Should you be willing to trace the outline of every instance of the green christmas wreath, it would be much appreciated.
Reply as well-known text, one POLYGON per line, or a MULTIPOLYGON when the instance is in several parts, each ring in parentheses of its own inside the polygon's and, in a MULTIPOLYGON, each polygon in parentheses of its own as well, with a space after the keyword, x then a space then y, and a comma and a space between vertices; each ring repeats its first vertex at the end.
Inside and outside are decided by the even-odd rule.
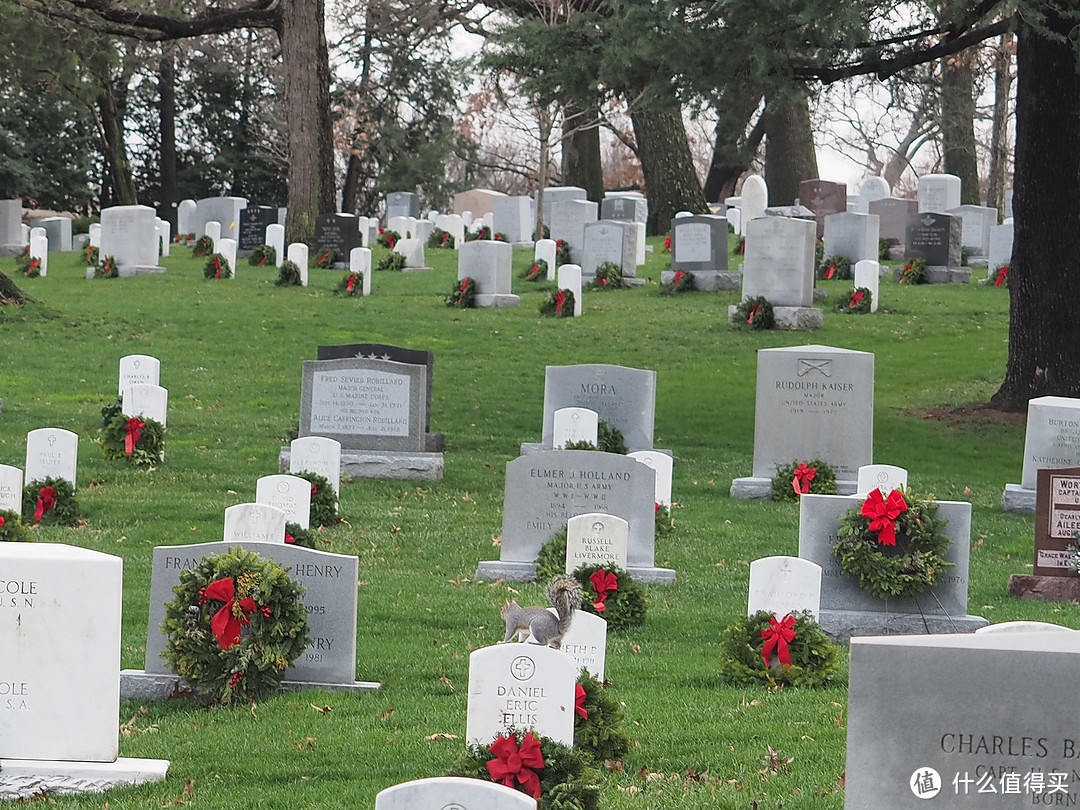
POLYGON ((336 251, 332 249, 328 249, 317 256, 314 263, 315 268, 322 269, 330 269, 337 259, 337 255, 336 251))
POLYGON ((101 409, 102 419, 102 430, 104 430, 115 417, 122 413, 123 400, 122 395, 118 395, 114 401, 105 404, 101 409))
POLYGON ((31 256, 29 246, 27 246, 23 253, 19 257, 17 261, 17 271, 21 273, 24 277, 33 278, 40 277, 42 263, 40 258, 31 256))
POLYGON ((213 239, 205 234, 196 240, 192 254, 193 258, 199 258, 212 255, 215 247, 213 239))
POLYGON ((25 542, 29 539, 28 534, 19 514, 6 510, 0 510, 0 542, 25 542))
POLYGON ((544 582, 565 575, 567 547, 567 530, 564 528, 541 546, 535 562, 538 580, 544 582))
POLYGON ((112 256, 108 256, 103 260, 96 262, 94 273, 94 278, 101 278, 110 279, 119 277, 119 269, 116 259, 112 256))
POLYGON ((771 480, 772 500, 777 501, 796 501, 801 494, 809 493, 816 494, 837 494, 835 473, 829 465, 820 459, 816 458, 805 462, 794 460, 789 464, 777 466, 777 472, 771 480))
POLYGON ((111 460, 126 460, 135 465, 151 465, 161 463, 164 458, 165 427, 158 421, 144 417, 131 417, 119 412, 105 425, 102 433, 101 442, 104 458, 111 460))
POLYGON ((757 296, 740 302, 736 308, 735 325, 742 327, 754 329, 773 329, 775 325, 775 318, 773 308, 770 302, 764 296, 757 296))
POLYGON ((182 571, 171 602, 166 603, 162 631, 167 638, 162 656, 173 672, 183 678, 203 700, 224 704, 255 701, 278 690, 288 667, 303 653, 308 643, 308 613, 300 599, 304 591, 278 563, 236 546, 225 553, 205 557, 196 568, 182 571))
POLYGON ((468 276, 456 282, 450 294, 446 297, 445 302, 448 307, 465 308, 472 308, 474 305, 474 300, 476 292, 476 285, 474 279, 468 276))
POLYGON ((600 417, 597 424, 597 444, 585 440, 567 443, 563 449, 578 450, 590 450, 627 455, 629 451, 623 433, 617 428, 611 427, 607 420, 600 417))
POLYGON ((208 279, 228 279, 232 277, 232 271, 228 261, 222 254, 214 253, 209 258, 204 268, 204 277, 208 279))
POLYGON ((548 264, 545 259, 536 259, 530 267, 519 276, 522 279, 528 281, 543 281, 547 280, 548 264))
POLYGON ((331 526, 341 522, 338 512, 338 497, 328 479, 324 476, 313 472, 305 471, 293 474, 310 482, 312 486, 310 500, 309 525, 316 527, 323 526, 331 526))
POLYGON ((380 226, 376 240, 378 245, 386 248, 392 250, 401 238, 400 234, 395 231, 388 231, 380 226))
POLYGON ((390 271, 401 272, 405 266, 405 255, 392 251, 379 261, 376 269, 380 271, 390 271))
POLYGON ((947 522, 936 518, 938 506, 930 496, 923 498, 907 490, 894 489, 887 497, 875 488, 860 506, 854 507, 841 517, 833 552, 840 561, 844 571, 857 579, 862 589, 882 599, 893 597, 911 598, 943 581, 946 568, 954 566, 944 559, 952 542, 943 532, 947 522))
POLYGON ((688 271, 677 270, 669 283, 665 284, 661 284, 659 290, 661 295, 671 295, 679 293, 688 292, 694 290, 694 277, 692 273, 688 271))
POLYGON ((267 244, 263 244, 253 249, 249 255, 248 260, 249 264, 253 266, 276 265, 276 251, 275 247, 267 244))
POLYGON ((44 479, 31 481, 23 488, 22 511, 23 522, 44 525, 76 526, 79 520, 79 505, 75 496, 74 487, 67 480, 48 477, 44 479))
POLYGON ((847 297, 842 299, 838 302, 836 307, 839 312, 847 314, 866 314, 871 311, 872 301, 872 293, 868 288, 862 287, 851 290, 847 297))
POLYGON ((1007 263, 998 267, 988 278, 993 278, 993 282, 992 286, 997 287, 1003 287, 1007 289, 1009 286, 1009 275, 1010 267, 1007 263))
POLYGON ((302 286, 302 276, 300 267, 293 261, 286 259, 279 268, 275 286, 283 287, 290 286, 302 286))
POLYGON ((921 258, 916 258, 906 263, 900 273, 899 284, 919 284, 925 282, 925 260, 921 258))
POLYGON ((667 535, 674 531, 675 525, 669 507, 656 501, 654 508, 655 535, 660 536, 667 535))
POLYGON ((556 267, 571 263, 571 255, 569 245, 563 240, 556 240, 556 267))
POLYGON ((831 256, 821 261, 818 268, 818 278, 825 280, 831 280, 836 279, 847 280, 852 278, 851 263, 850 259, 845 256, 831 256))
POLYGON ((488 745, 469 745, 445 775, 468 777, 498 782, 519 790, 537 799, 539 810, 599 810, 599 790, 594 773, 581 752, 544 736, 511 728, 488 745))
POLYGON ((82 249, 81 261, 88 266, 97 266, 99 259, 99 248, 87 242, 82 249))
POLYGON ((608 564, 580 565, 571 575, 581 585, 584 596, 581 609, 606 619, 609 632, 645 624, 647 595, 643 586, 632 579, 628 572, 616 566, 608 564))
POLYGON ((616 763, 630 750, 630 737, 622 728, 623 717, 620 703, 612 697, 605 686, 583 669, 578 678, 575 691, 574 747, 590 756, 594 762, 602 763, 605 759, 616 763))
POLYGON ((435 249, 453 249, 455 246, 455 238, 447 231, 436 227, 430 236, 427 243, 427 247, 435 249))
POLYGON ((308 529, 302 528, 298 523, 286 523, 285 532, 285 543, 312 549, 316 548, 316 540, 315 533, 308 529))
POLYGON ((539 312, 543 316, 561 318, 574 318, 575 304, 574 293, 568 289, 562 289, 554 292, 541 303, 539 312))
POLYGON ((601 263, 597 266, 593 280, 587 285, 589 289, 606 290, 619 289, 623 287, 621 268, 613 262, 606 261, 601 263))
POLYGON ((838 649, 807 610, 779 618, 767 611, 760 611, 751 616, 741 618, 723 631, 720 673, 725 680, 736 686, 765 685, 820 687, 827 685, 836 673, 840 658, 838 649), (774 654, 777 660, 771 664, 774 654))
POLYGON ((349 272, 341 279, 335 289, 336 294, 348 297, 363 297, 363 285, 364 277, 362 273, 357 273, 349 272))

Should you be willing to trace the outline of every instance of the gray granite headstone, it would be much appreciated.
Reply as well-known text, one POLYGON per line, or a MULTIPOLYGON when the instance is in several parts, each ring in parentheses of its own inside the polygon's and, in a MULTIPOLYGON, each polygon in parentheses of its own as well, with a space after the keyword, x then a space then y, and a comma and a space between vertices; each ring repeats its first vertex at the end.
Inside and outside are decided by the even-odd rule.
POLYGON ((1080 748, 1080 708, 1072 700, 1052 698, 1071 682, 1080 663, 1080 634, 1035 632, 907 636, 853 639, 850 654, 845 792, 845 810, 912 810, 927 807, 1009 809, 1044 806, 1075 806, 1080 783, 1076 761, 1080 748))
MULTIPOLYGON (((884 600, 863 590, 856 579, 843 571, 839 559, 831 552, 837 540, 840 517, 853 508, 861 506, 864 500, 861 496, 807 494, 800 497, 799 557, 817 563, 822 569, 821 613, 818 621, 830 635, 841 640, 857 635, 935 632, 944 633, 971 632, 987 623, 984 618, 967 615, 971 506, 969 502, 939 501, 936 518, 948 522, 942 531, 953 541, 944 558, 954 566, 947 569, 942 583, 914 598, 884 600)), ((903 539, 898 537, 898 547, 902 547, 903 539)))
POLYGON ((826 216, 833 214, 845 212, 847 208, 847 189, 846 184, 817 179, 800 181, 799 188, 799 203, 814 212, 816 221, 816 236, 820 239, 824 234, 824 221, 826 216))
MULTIPOLYGON (((378 343, 359 343, 355 344, 331 345, 321 345, 317 347, 317 360, 328 360, 350 358, 364 358, 372 360, 376 359, 425 366, 427 371, 426 378, 426 389, 427 415, 430 416, 434 353, 432 351, 413 349, 378 343)), ((425 429, 431 426, 427 423, 425 429)))
POLYGON ((812 304, 814 284, 815 233, 814 224, 804 220, 765 216, 751 220, 746 226, 745 260, 742 267, 743 275, 742 300, 763 296, 774 306, 809 308, 812 304))
POLYGON ((18 199, 0 200, 0 256, 12 256, 21 252, 25 243, 22 230, 22 201, 18 199))
POLYGON ((492 198, 493 231, 502 235, 508 243, 531 242, 531 237, 535 224, 532 218, 532 200, 527 197, 510 197, 492 198))
MULTIPOLYGON (((356 647, 358 558, 353 555, 336 554, 293 545, 274 543, 244 542, 241 547, 274 561, 288 570, 290 577, 306 589, 301 599, 308 612, 310 643, 305 651, 287 671, 286 680, 314 684, 353 684, 356 677, 356 647)), ((166 640, 160 629, 165 616, 165 604, 173 599, 173 588, 179 584, 181 571, 196 568, 204 557, 228 552, 237 543, 214 543, 155 547, 153 551, 145 667, 146 674, 170 675, 161 654, 166 640)))
POLYGON ((278 223, 278 208, 269 206, 247 206, 241 210, 238 243, 238 255, 245 256, 250 252, 266 243, 266 229, 269 225, 278 223))
POLYGON ((512 260, 513 248, 509 243, 489 240, 474 240, 462 244, 458 250, 458 281, 462 281, 467 277, 472 278, 475 284, 474 306, 480 308, 512 308, 520 306, 520 297, 512 293, 512 260))
POLYGON ((70 252, 72 248, 72 220, 67 217, 49 217, 36 219, 31 222, 32 227, 43 227, 46 232, 50 252, 70 252))
POLYGON ((922 258, 928 267, 938 267, 959 268, 961 264, 961 220, 957 217, 940 213, 920 213, 909 218, 905 241, 907 258, 922 258))
POLYGON ((334 251, 334 265, 347 262, 351 249, 362 246, 362 240, 358 225, 358 219, 355 215, 342 213, 329 213, 316 216, 312 256, 317 258, 328 251, 334 251))
POLYGON ((425 449, 424 426, 426 422, 426 366, 363 358, 304 361, 301 401, 299 436, 319 435, 338 440, 344 449, 420 452, 425 449))
POLYGON ((196 200, 195 224, 195 232, 199 235, 205 233, 206 223, 215 221, 221 225, 220 238, 237 239, 242 209, 248 207, 248 199, 241 197, 215 197, 196 200))
POLYGON ((917 212, 917 202, 913 200, 890 198, 871 201, 868 206, 869 213, 879 215, 879 238, 887 240, 892 248, 896 248, 897 252, 894 258, 902 258, 905 254, 906 235, 909 218, 917 212))
POLYGON ((386 222, 395 217, 419 217, 420 209, 419 196, 412 192, 399 191, 386 194, 386 222))
POLYGON ((600 218, 604 220, 614 220, 647 223, 648 215, 648 205, 647 200, 644 196, 630 195, 613 195, 609 193, 601 202, 600 211, 600 218))
POLYGON ((1011 265, 1014 239, 1014 226, 1012 222, 1006 224, 991 226, 989 237, 988 265, 992 284, 996 276, 996 270, 1003 265, 1011 265))
POLYGON ((654 568, 654 472, 646 466, 623 455, 595 451, 553 450, 524 455, 507 463, 504 492, 502 536, 499 562, 481 563, 477 577, 530 579, 535 576, 534 562, 542 545, 566 527, 568 519, 581 513, 600 512, 621 517, 629 523, 627 566, 632 576, 643 581, 674 581, 674 571, 654 568))
MULTIPOLYGON (((554 227, 551 223, 554 213, 554 207, 559 203, 572 200, 587 201, 587 191, 583 188, 575 186, 557 186, 545 188, 543 198, 544 221, 552 230, 552 238, 556 238, 554 234, 554 227)), ((595 215, 591 219, 596 220, 595 215)))
POLYGON ((583 259, 581 264, 583 277, 593 277, 601 263, 610 262, 619 267, 621 277, 636 278, 636 231, 625 223, 621 222, 601 220, 585 224, 584 229, 584 238, 583 259))
POLYGON ((671 284, 677 271, 692 272, 694 279, 694 289, 712 291, 737 291, 742 280, 738 272, 728 272, 728 220, 725 216, 702 215, 671 219, 672 258, 670 270, 661 271, 661 283, 671 284))
POLYGON ((983 206, 971 205, 961 205, 947 212, 961 219, 961 240, 962 248, 967 254, 967 264, 987 265, 988 261, 990 234, 990 229, 997 224, 998 213, 996 209, 983 206))
POLYGON ((165 271, 158 265, 159 255, 155 210, 149 206, 135 205, 105 207, 101 213, 101 242, 99 253, 102 258, 110 256, 116 259, 119 277, 148 273, 160 273, 165 271))
POLYGON ((597 363, 566 366, 546 366, 542 442, 545 447, 552 447, 555 410, 565 407, 581 407, 593 410, 612 427, 621 430, 629 450, 652 449, 653 444, 656 385, 656 371, 597 363))
POLYGON ((1002 500, 1003 510, 1011 512, 1034 513, 1038 470, 1080 466, 1080 398, 1048 396, 1029 399, 1028 406, 1021 484, 1006 484, 1002 500))
MULTIPOLYGON (((583 199, 566 199, 551 203, 550 215, 545 217, 545 221, 549 226, 551 239, 564 241, 568 246, 572 262, 580 264, 583 260, 585 224, 597 221, 597 203, 583 199)), ((545 209, 549 205, 545 197, 545 209)))
POLYGON ((877 261, 879 254, 879 234, 880 220, 877 215, 846 212, 827 216, 825 220, 824 243, 824 257, 847 257, 853 265, 859 261, 866 260, 877 261))

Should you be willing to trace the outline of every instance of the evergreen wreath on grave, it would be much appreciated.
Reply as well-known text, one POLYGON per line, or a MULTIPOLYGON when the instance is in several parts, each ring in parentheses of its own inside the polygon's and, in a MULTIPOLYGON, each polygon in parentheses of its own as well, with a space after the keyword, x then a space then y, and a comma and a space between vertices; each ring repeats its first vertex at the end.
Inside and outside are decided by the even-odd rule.
POLYGON ((382 227, 379 227, 376 241, 378 245, 386 248, 392 250, 401 238, 400 234, 395 231, 389 231, 382 227))
POLYGON ((448 307, 465 308, 472 308, 474 304, 476 285, 472 277, 467 276, 456 282, 451 292, 446 298, 445 302, 448 307))
POLYGON ((679 293, 688 292, 694 290, 694 277, 692 273, 688 271, 677 270, 669 283, 660 285, 659 289, 660 295, 671 295, 679 293))
POLYGON ((911 260, 905 264, 900 273, 898 284, 919 284, 925 282, 925 259, 917 258, 911 260))
MULTIPOLYGON (((542 225, 542 235, 538 238, 549 239, 550 237, 550 228, 546 223, 542 225)), ((539 241, 534 230, 532 237, 532 241, 539 241)))
POLYGON ((163 461, 166 429, 160 422, 146 417, 130 417, 122 413, 117 413, 104 426, 100 441, 105 459, 114 460, 126 460, 135 465, 153 465, 163 461))
POLYGON ((308 481, 311 485, 309 517, 309 524, 314 527, 331 526, 341 522, 338 511, 338 497, 329 481, 326 477, 314 472, 303 471, 292 474, 308 481))
POLYGON ((364 277, 362 273, 357 273, 347 272, 335 288, 335 294, 351 297, 363 297, 363 281, 364 277))
POLYGON ((866 314, 870 313, 872 304, 872 293, 868 288, 862 287, 851 290, 846 299, 842 299, 838 302, 836 307, 838 312, 849 314, 866 314))
POLYGON ((672 253, 672 236, 670 233, 665 236, 663 243, 663 248, 666 253, 672 253))
POLYGON ((556 266, 558 266, 571 263, 571 256, 569 246, 566 241, 561 239, 556 241, 556 266))
POLYGON ((894 489, 887 497, 875 488, 860 506, 854 507, 841 517, 833 553, 840 561, 844 571, 857 579, 862 589, 882 599, 915 597, 944 580, 945 569, 955 564, 944 560, 952 541, 942 531, 947 522, 936 518, 938 507, 930 495, 924 498, 906 490, 894 489))
POLYGON ((99 248, 94 246, 87 242, 83 249, 81 257, 82 262, 88 266, 97 266, 99 259, 99 248))
POLYGON ((819 237, 815 239, 815 261, 814 266, 816 268, 821 266, 824 256, 824 243, 823 238, 819 237))
POLYGON ((1000 287, 1009 288, 1009 272, 1010 268, 1008 264, 999 266, 994 274, 993 287, 1000 287))
POLYGON ((850 280, 852 276, 850 259, 845 256, 831 256, 822 260, 818 266, 818 278, 825 280, 832 280, 836 279, 845 280, 850 280))
POLYGON ((14 512, 6 510, 0 510, 0 542, 27 542, 29 538, 26 528, 23 524, 20 515, 14 512))
POLYGON ((829 465, 818 458, 805 462, 794 460, 789 464, 777 466, 777 472, 771 480, 772 500, 777 501, 797 501, 802 494, 837 494, 835 473, 829 465))
POLYGON ((574 318, 575 300, 573 292, 569 289, 562 289, 554 292, 540 304, 539 312, 543 316, 562 318, 574 318))
POLYGON ((376 268, 378 271, 394 271, 399 272, 403 270, 405 266, 405 255, 392 251, 380 260, 376 268))
POLYGON ((114 401, 105 404, 101 409, 102 419, 101 429, 104 430, 114 418, 122 413, 123 397, 119 394, 114 401))
POLYGON ((598 417, 597 428, 597 444, 584 440, 573 442, 569 442, 561 449, 574 450, 590 450, 627 455, 629 451, 623 433, 617 428, 611 427, 605 418, 598 417))
POLYGON ((654 509, 655 535, 660 536, 669 534, 675 530, 674 522, 669 507, 658 502, 654 502, 654 509))
POLYGON ((459 776, 494 781, 516 789, 537 799, 538 810, 599 810, 599 789, 594 773, 581 752, 544 736, 511 728, 488 745, 469 745, 447 772, 446 776, 459 776))
POLYGON ((328 249, 317 256, 314 263, 314 267, 320 269, 327 269, 331 268, 337 258, 336 250, 328 249))
POLYGON ((222 254, 214 253, 209 258, 204 268, 204 277, 208 279, 227 279, 232 278, 232 271, 229 262, 222 254))
POLYGON ((775 329, 775 318, 772 304, 763 296, 757 296, 740 302, 736 308, 735 325, 741 327, 753 329, 775 329))
POLYGON ((119 277, 118 264, 114 256, 109 256, 96 263, 94 274, 95 278, 115 279, 119 277))
POLYGON ((518 277, 527 281, 543 281, 547 279, 548 263, 543 259, 536 259, 532 265, 518 277))
POLYGON ((307 612, 300 598, 304 591, 277 563, 238 546, 225 553, 205 557, 196 568, 182 571, 171 602, 166 603, 161 630, 167 638, 162 656, 172 671, 184 679, 202 699, 215 703, 252 702, 273 693, 280 685, 289 666, 303 653, 309 641, 307 612))
POLYGON ((79 523, 79 505, 75 496, 74 487, 67 480, 48 477, 44 479, 31 481, 23 488, 22 507, 23 522, 27 524, 75 526, 79 523))
POLYGON ((733 255, 740 256, 744 255, 746 242, 745 236, 740 236, 735 242, 733 250, 733 255))
POLYGON ((205 234, 196 240, 193 250, 192 257, 199 258, 212 255, 215 247, 213 239, 205 234))
POLYGON ((610 695, 606 686, 583 669, 577 680, 575 692, 574 747, 590 756, 594 762, 601 763, 608 760, 615 764, 628 753, 630 746, 630 736, 622 729, 623 715, 619 702, 610 695))
POLYGON ((603 290, 619 289, 623 287, 621 270, 619 266, 613 262, 606 261, 599 264, 596 269, 594 279, 586 286, 590 289, 603 290))
POLYGON ((315 534, 311 530, 302 528, 298 523, 286 523, 285 532, 285 543, 312 549, 316 549, 316 541, 315 534))
POLYGON ((436 227, 430 236, 427 243, 427 247, 435 249, 453 249, 455 246, 455 238, 447 231, 436 227))
POLYGON ((467 229, 464 236, 466 242, 473 241, 487 240, 491 238, 491 229, 486 225, 482 225, 479 230, 473 231, 467 229))
POLYGON ((248 258, 249 265, 256 266, 276 265, 276 250, 274 246, 265 244, 258 246, 252 250, 248 258))
POLYGON ((278 271, 278 276, 275 282, 275 286, 283 287, 286 286, 302 286, 302 277, 300 267, 293 261, 286 259, 281 265, 278 271))
POLYGON ((889 260, 891 244, 889 238, 879 238, 878 243, 878 261, 883 262, 889 260))
POLYGON ((31 278, 41 277, 41 259, 37 257, 31 257, 28 245, 18 259, 17 269, 24 277, 31 278))
POLYGON ((612 564, 592 564, 579 566, 571 575, 581 585, 584 596, 581 609, 604 618, 610 631, 616 631, 645 624, 646 615, 647 594, 643 586, 632 579, 628 572, 612 564))
POLYGON ((720 676, 735 686, 791 686, 820 688, 828 684, 836 673, 840 658, 838 647, 829 638, 809 611, 790 613, 780 618, 767 611, 760 611, 751 616, 741 618, 723 630, 720 676), (777 666, 769 665, 774 652, 777 656, 777 666))

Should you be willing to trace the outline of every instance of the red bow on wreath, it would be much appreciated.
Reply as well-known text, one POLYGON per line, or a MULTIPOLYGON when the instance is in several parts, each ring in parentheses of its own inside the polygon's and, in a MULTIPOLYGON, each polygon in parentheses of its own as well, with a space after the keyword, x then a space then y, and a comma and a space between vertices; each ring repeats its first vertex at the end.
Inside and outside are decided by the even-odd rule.
POLYGON ((515 787, 515 780, 521 785, 525 792, 534 798, 540 798, 541 788, 539 777, 531 768, 541 769, 545 767, 539 741, 530 732, 526 732, 519 747, 513 735, 500 736, 490 745, 489 750, 496 758, 487 762, 486 767, 492 779, 511 788, 515 787))
POLYGON ((465 291, 470 279, 466 277, 462 279, 459 289, 462 293, 465 291))
POLYGON ((351 273, 347 281, 346 289, 348 292, 352 292, 356 279, 356 274, 351 273))
POLYGON ((34 518, 35 521, 40 521, 44 514, 55 506, 56 501, 54 488, 50 486, 45 486, 39 490, 34 518))
POLYGON ((1006 282, 1009 267, 1003 265, 998 269, 996 279, 994 285, 996 287, 1000 287, 1006 282))
POLYGON ((222 275, 222 267, 220 261, 216 256, 213 260, 213 265, 216 271, 213 279, 220 279, 222 275))
POLYGON ((854 308, 858 306, 863 298, 865 294, 862 290, 858 291, 854 291, 851 295, 849 303, 849 308, 854 308))
POLYGON ((235 588, 232 578, 226 577, 209 584, 199 592, 201 597, 226 602, 211 619, 211 628, 221 648, 227 651, 239 642, 241 635, 241 627, 250 624, 251 615, 260 609, 264 616, 269 615, 269 609, 264 606, 261 610, 251 597, 235 600, 235 588))
POLYGON ((2 529, 5 523, 5 519, 3 515, 0 515, 0 529, 2 529))
POLYGON ((564 303, 565 303, 566 295, 564 291, 560 290, 555 296, 556 314, 561 314, 564 303))
POLYGON ((764 663, 768 668, 770 655, 775 650, 782 665, 791 666, 791 660, 788 643, 796 638, 794 627, 796 620, 794 616, 789 613, 779 622, 774 615, 769 618, 769 627, 759 631, 764 642, 761 654, 764 663))
POLYGON ((614 591, 618 589, 618 583, 615 574, 601 569, 590 575, 589 579, 598 595, 597 599, 593 604, 594 608, 599 612, 603 612, 606 608, 605 601, 610 591, 614 591))
POLYGON ((128 418, 126 425, 125 448, 125 454, 129 456, 133 454, 136 445, 141 436, 142 429, 146 427, 146 424, 136 417, 128 418))
POLYGON ((747 320, 747 324, 753 324, 755 319, 761 311, 761 305, 758 304, 753 307, 747 320))
POLYGON ((575 712, 587 721, 588 718, 588 713, 585 707, 586 693, 584 688, 580 683, 575 686, 575 712))
POLYGON ((824 279, 829 280, 833 278, 836 272, 836 264, 832 263, 827 269, 824 274, 824 279))
POLYGON ((808 467, 806 463, 799 463, 794 472, 792 483, 793 491, 798 495, 809 493, 810 483, 815 479, 817 467, 808 467))
POLYGON ((907 505, 900 490, 894 489, 889 495, 887 499, 883 498, 881 491, 875 488, 869 495, 861 507, 861 514, 871 519, 869 530, 878 532, 878 543, 883 546, 896 546, 895 522, 899 515, 908 509, 907 505))

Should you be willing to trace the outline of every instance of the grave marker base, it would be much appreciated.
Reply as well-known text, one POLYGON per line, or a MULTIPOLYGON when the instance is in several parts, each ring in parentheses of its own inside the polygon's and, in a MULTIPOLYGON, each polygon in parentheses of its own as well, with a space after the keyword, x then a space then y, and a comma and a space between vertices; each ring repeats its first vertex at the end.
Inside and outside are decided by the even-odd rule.
MULTIPOLYGON (((926 266, 923 275, 924 283, 930 284, 953 283, 971 283, 971 267, 926 266)), ((901 268, 895 268, 893 272, 893 282, 899 282, 901 268)))
MULTIPOLYGON (((519 446, 519 455, 529 455, 535 453, 553 451, 553 447, 542 443, 524 442, 519 446)), ((661 453, 665 455, 672 456, 672 451, 664 449, 654 448, 649 448, 654 452, 661 453)))
POLYGON ((0 759, 0 800, 28 798, 36 794, 68 794, 101 792, 114 787, 131 786, 164 780, 170 764, 169 760, 162 760, 122 757, 111 763, 12 759, 0 759))
POLYGON ((1036 503, 1036 489, 1024 489, 1020 484, 1006 484, 1002 497, 1002 511, 1023 514, 1034 514, 1036 503))
POLYGON ((511 294, 475 294, 473 302, 475 308, 518 308, 521 304, 520 296, 511 294))
MULTIPOLYGON (((537 581, 536 567, 534 563, 494 560, 492 561, 481 561, 478 566, 475 579, 490 580, 502 580, 518 582, 537 581)), ((630 566, 626 569, 634 581, 649 584, 674 584, 676 580, 676 572, 672 569, 650 567, 650 568, 630 566)))
MULTIPOLYGON (((733 480, 729 493, 730 497, 740 499, 772 499, 772 479, 760 477, 744 477, 733 480)), ((836 483, 837 491, 841 495, 854 495, 857 490, 857 480, 841 480, 837 479, 836 483)))
MULTIPOLYGON (((431 481, 441 481, 443 476, 444 460, 442 452, 421 452, 365 451, 342 448, 340 460, 342 474, 355 478, 362 478, 431 481)), ((283 446, 279 454, 279 471, 288 472, 291 452, 289 446, 283 446)), ((427 434, 427 439, 436 436, 441 438, 442 434, 427 434)))
POLYGON ((984 618, 970 615, 952 617, 938 614, 887 613, 875 611, 854 611, 821 609, 818 619, 819 624, 829 637, 837 643, 848 643, 852 637, 861 636, 917 635, 928 634, 969 634, 990 623, 984 618))
POLYGON ((161 266, 122 266, 118 268, 118 278, 127 278, 140 275, 163 274, 166 272, 166 268, 161 266))
MULTIPOLYGON (((164 700, 190 693, 190 688, 182 678, 172 674, 147 673, 143 670, 120 670, 120 699, 152 700, 164 700)), ((284 680, 281 685, 281 691, 290 691, 302 689, 319 689, 338 692, 360 692, 379 691, 382 683, 374 682, 356 681, 352 683, 326 683, 284 680)))
MULTIPOLYGON (((742 278, 741 273, 732 271, 693 271, 694 278, 693 289, 698 291, 721 292, 737 292, 741 290, 742 278)), ((661 283, 666 285, 672 283, 676 271, 661 271, 661 283)))
POLYGON ((0 245, 0 257, 4 257, 19 256, 25 248, 25 245, 9 244, 4 245, 0 245))
POLYGON ((1080 578, 1073 576, 1059 576, 1012 575, 1009 579, 1007 591, 1009 595, 1018 598, 1037 601, 1067 601, 1071 602, 1080 601, 1080 578))
MULTIPOLYGON (((809 331, 819 329, 823 326, 823 310, 812 307, 773 306, 773 310, 776 330, 809 331)), ((738 306, 732 305, 728 308, 729 323, 735 324, 738 315, 738 306)))

